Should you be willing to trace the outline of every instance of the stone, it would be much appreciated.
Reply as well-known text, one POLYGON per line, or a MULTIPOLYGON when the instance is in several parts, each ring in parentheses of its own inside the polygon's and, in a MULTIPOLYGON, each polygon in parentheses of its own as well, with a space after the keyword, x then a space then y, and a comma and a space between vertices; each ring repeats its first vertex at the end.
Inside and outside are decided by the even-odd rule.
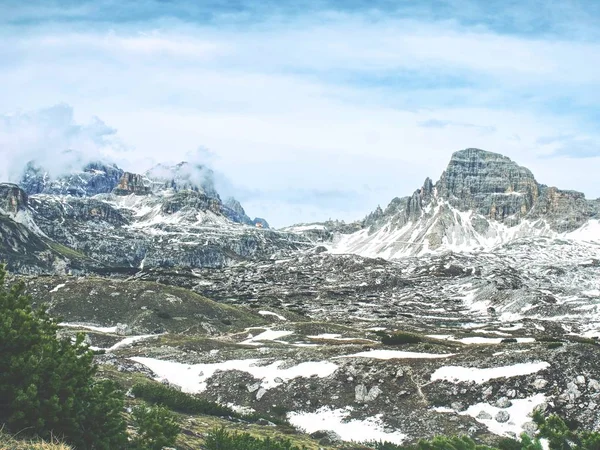
POLYGON ((597 380, 593 379, 590 379, 588 382, 588 389, 596 391, 600 391, 600 384, 597 380))
POLYGON ((500 423, 504 423, 509 421, 508 420, 510 419, 510 416, 508 412, 504 410, 500 410, 495 416, 495 420, 500 423))
POLYGON ((512 402, 506 397, 501 397, 495 402, 495 406, 499 408, 507 408, 511 406, 512 404, 512 402))
POLYGON ((533 422, 529 421, 523 424, 523 431, 528 435, 531 437, 535 436, 536 433, 538 429, 537 425, 533 422))
POLYGON ((463 403, 459 402, 452 402, 451 404, 451 408, 456 411, 459 412, 464 411, 465 409, 465 407, 463 403))
POLYGON ((540 390, 544 389, 548 384, 548 381, 542 378, 539 378, 535 380, 534 381, 532 384, 535 389, 540 390))
POLYGON ((257 392, 256 395, 256 400, 259 401, 260 401, 265 394, 266 394, 267 390, 261 387, 257 392))
POLYGON ((476 417, 477 418, 483 420, 490 420, 492 419, 492 415, 487 412, 482 410, 483 411, 480 411, 476 417))
POLYGON ((260 382, 256 382, 258 383, 249 384, 246 386, 249 393, 251 393, 255 392, 260 388, 261 384, 260 382))
POLYGON ((328 446, 340 444, 342 443, 342 439, 340 435, 335 432, 331 430, 321 430, 311 433, 310 435, 311 438, 318 440, 320 445, 326 445, 328 446))
POLYGON ((355 401, 359 403, 361 403, 365 402, 365 400, 368 394, 368 390, 366 386, 362 384, 360 384, 355 387, 355 401))
POLYGON ((118 323, 117 322, 116 329, 116 334, 123 336, 125 336, 133 334, 133 332, 130 326, 126 324, 118 323))
POLYGON ((576 377, 575 382, 576 384, 581 385, 585 385, 586 381, 586 378, 582 375, 580 375, 576 377))

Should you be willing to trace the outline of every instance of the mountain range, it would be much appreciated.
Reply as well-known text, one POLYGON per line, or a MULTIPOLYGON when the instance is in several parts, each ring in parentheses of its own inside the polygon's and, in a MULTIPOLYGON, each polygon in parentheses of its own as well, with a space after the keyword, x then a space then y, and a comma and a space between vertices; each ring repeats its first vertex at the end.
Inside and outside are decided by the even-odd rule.
MULTIPOLYGON (((160 165, 142 174, 129 173, 111 164, 89 163, 76 172, 54 178, 31 162, 18 184, 0 183, 0 260, 5 260, 13 278, 24 280, 27 292, 62 321, 63 333, 84 331, 91 346, 103 351, 96 363, 126 384, 132 375, 157 380, 246 411, 284 415, 293 426, 312 434, 321 447, 334 448, 342 440, 387 440, 398 443, 439 434, 467 434, 483 442, 533 431, 529 414, 535 407, 558 413, 588 429, 600 429, 600 369, 595 362, 600 355, 600 200, 589 200, 581 193, 542 185, 529 170, 498 154, 471 148, 455 152, 436 183, 429 178, 411 195, 392 199, 385 209, 378 207, 362 220, 300 224, 272 230, 265 219, 248 217, 238 200, 221 200, 210 169, 185 163, 172 167, 160 165)), ((197 418, 189 418, 187 437, 203 432, 197 418)))

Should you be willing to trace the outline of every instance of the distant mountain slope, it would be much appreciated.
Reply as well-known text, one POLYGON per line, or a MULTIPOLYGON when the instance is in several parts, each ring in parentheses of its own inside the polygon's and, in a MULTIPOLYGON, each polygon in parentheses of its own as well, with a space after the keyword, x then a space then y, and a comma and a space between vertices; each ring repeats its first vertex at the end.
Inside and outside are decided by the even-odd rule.
MULTIPOLYGON (((453 153, 447 168, 435 184, 427 177, 422 187, 407 197, 393 199, 385 210, 378 208, 357 225, 360 230, 350 233, 338 232, 328 223, 319 232, 322 238, 329 232, 330 250, 335 253, 353 253, 365 256, 391 258, 449 250, 458 251, 473 251, 487 249, 521 238, 539 236, 555 236, 600 240, 598 221, 600 217, 600 200, 586 200, 584 194, 573 191, 564 191, 538 183, 530 171, 502 155, 472 148, 453 153)), ((292 226, 291 230, 314 238, 316 230, 314 225, 303 229, 292 226)))
POLYGON ((248 259, 262 259, 310 246, 309 241, 293 234, 270 230, 265 219, 250 219, 239 202, 231 198, 224 203, 214 188, 210 177, 203 178, 194 184, 191 168, 184 163, 171 168, 162 166, 151 172, 161 175, 156 178, 122 171, 118 167, 99 164, 87 164, 80 172, 53 179, 30 163, 20 186, 8 183, 0 184, 0 229, 2 233, 0 244, 0 259, 8 262, 9 269, 25 273, 64 273, 94 269, 105 270, 134 270, 144 267, 220 267, 248 259))

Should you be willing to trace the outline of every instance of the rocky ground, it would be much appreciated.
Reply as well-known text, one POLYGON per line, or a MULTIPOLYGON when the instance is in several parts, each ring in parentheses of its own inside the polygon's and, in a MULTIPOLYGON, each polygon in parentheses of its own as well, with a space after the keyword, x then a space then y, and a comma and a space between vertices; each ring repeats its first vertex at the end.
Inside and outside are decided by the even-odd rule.
POLYGON ((515 436, 532 428, 528 414, 538 407, 557 412, 588 427, 599 428, 600 371, 594 361, 598 356, 600 288, 597 276, 598 248, 592 244, 537 238, 500 247, 492 253, 460 254, 451 253, 391 261, 348 255, 334 255, 317 248, 289 258, 234 265, 224 269, 145 270, 132 276, 94 277, 27 277, 27 289, 34 297, 49 304, 51 312, 64 318, 66 332, 85 331, 93 348, 106 349, 97 362, 125 374, 136 373, 170 383, 222 403, 270 414, 285 414, 292 424, 311 433, 328 428, 347 440, 377 439, 404 442, 441 433, 465 433, 487 442, 499 435, 515 436), (383 346, 380 335, 400 331, 418 336, 418 342, 383 346))

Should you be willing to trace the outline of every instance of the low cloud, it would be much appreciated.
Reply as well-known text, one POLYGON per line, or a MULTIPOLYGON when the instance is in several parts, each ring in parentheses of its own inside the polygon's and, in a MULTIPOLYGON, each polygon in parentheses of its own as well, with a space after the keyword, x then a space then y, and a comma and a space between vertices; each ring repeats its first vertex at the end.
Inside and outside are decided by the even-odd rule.
POLYGON ((64 103, 36 111, 0 115, 0 157, 3 163, 0 167, 0 181, 18 182, 26 164, 31 161, 48 171, 51 176, 58 176, 79 169, 88 162, 97 161, 112 163, 123 159, 126 149, 116 136, 116 130, 95 116, 89 123, 79 123, 75 120, 72 107, 64 103))
POLYGON ((492 126, 485 126, 469 123, 451 121, 445 120, 434 119, 430 119, 418 123, 419 126, 425 128, 436 128, 441 129, 449 127, 458 127, 475 129, 480 131, 484 133, 492 133, 496 131, 496 127, 492 126))
POLYGON ((557 136, 545 136, 538 139, 536 142, 542 146, 552 147, 552 151, 544 156, 547 158, 553 158, 562 157, 579 159, 600 157, 600 143, 590 138, 580 138, 573 135, 559 135, 557 136))

